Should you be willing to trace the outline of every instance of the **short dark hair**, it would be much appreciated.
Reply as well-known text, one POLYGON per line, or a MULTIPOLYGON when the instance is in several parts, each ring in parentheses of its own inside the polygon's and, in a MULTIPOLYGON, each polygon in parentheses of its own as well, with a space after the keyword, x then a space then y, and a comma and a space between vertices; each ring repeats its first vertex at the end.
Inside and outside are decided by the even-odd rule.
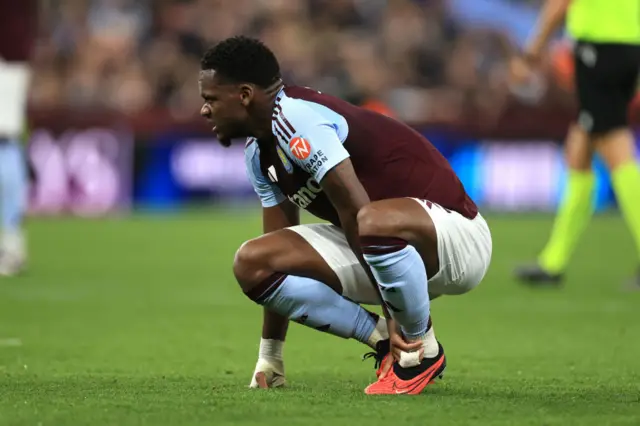
POLYGON ((238 82, 252 83, 264 88, 268 87, 280 77, 280 68, 274 53, 258 39, 242 36, 235 36, 224 40, 207 50, 201 60, 201 70, 214 70, 225 78, 238 82))

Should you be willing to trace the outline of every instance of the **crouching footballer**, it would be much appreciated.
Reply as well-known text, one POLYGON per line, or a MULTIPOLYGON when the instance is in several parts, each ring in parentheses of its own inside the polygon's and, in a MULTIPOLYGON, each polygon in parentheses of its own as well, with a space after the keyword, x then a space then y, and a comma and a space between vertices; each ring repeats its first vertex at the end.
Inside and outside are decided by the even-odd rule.
POLYGON ((245 242, 236 253, 232 271, 246 296, 264 308, 263 330, 258 361, 250 387, 278 387, 286 383, 282 353, 289 320, 344 338, 353 338, 373 349, 379 378, 365 389, 366 394, 418 394, 445 370, 445 351, 436 337, 430 314, 430 300, 441 295, 458 295, 470 291, 481 282, 491 262, 492 242, 488 226, 447 161, 428 140, 405 124, 307 88, 283 84, 278 63, 273 53, 260 41, 242 36, 226 39, 207 51, 202 59, 199 85, 204 104, 201 110, 220 142, 227 147, 232 139, 246 137, 245 156, 247 173, 262 203, 264 236, 245 242), (299 225, 300 207, 327 223, 299 225), (382 304, 386 319, 365 310, 360 304, 382 304))

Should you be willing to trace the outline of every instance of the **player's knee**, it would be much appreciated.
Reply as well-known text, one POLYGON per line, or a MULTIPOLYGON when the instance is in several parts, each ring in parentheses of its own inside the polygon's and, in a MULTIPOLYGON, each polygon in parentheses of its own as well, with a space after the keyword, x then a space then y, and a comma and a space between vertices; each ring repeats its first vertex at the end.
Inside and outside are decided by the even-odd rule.
POLYGON ((591 170, 591 167, 593 155, 593 144, 590 143, 588 134, 578 124, 573 124, 569 130, 565 145, 565 161, 572 170, 585 171, 591 170))
POLYGON ((379 236, 390 237, 397 236, 402 231, 398 228, 400 224, 394 212, 387 209, 384 209, 376 203, 371 203, 361 208, 358 213, 357 218, 358 227, 360 236, 379 236))
POLYGON ((624 129, 621 129, 607 133, 605 136, 594 140, 598 153, 610 170, 614 170, 623 165, 635 160, 636 152, 635 139, 631 131, 624 129))
POLYGON ((242 244, 235 254, 233 265, 233 273, 240 286, 245 293, 251 290, 272 273, 269 269, 267 260, 268 252, 258 239, 253 239, 242 244))

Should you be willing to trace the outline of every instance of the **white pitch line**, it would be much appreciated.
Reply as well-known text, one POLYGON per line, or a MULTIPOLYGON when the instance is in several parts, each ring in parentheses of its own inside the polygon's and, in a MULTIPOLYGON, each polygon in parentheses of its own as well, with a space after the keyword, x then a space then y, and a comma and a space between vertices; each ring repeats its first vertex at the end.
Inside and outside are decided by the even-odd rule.
POLYGON ((23 344, 22 340, 18 338, 0 338, 0 347, 21 347, 23 344))

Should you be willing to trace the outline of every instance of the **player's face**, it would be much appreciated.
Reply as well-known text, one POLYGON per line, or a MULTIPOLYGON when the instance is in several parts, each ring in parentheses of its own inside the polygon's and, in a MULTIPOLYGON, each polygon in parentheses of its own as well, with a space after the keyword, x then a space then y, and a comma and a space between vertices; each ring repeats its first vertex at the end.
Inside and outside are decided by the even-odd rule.
POLYGON ((231 139, 250 136, 248 127, 249 119, 247 108, 251 97, 247 95, 245 85, 234 84, 222 81, 216 75, 215 71, 202 71, 199 78, 200 94, 204 101, 200 114, 212 125, 212 129, 222 144, 226 146, 230 145, 231 139))

